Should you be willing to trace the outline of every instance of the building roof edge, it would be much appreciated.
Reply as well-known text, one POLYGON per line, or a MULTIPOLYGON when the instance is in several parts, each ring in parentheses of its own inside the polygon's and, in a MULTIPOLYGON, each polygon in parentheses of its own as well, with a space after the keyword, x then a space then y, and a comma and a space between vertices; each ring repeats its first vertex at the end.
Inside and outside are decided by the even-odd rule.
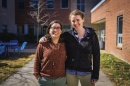
POLYGON ((91 13, 95 10, 107 0, 101 0, 91 11, 91 13))

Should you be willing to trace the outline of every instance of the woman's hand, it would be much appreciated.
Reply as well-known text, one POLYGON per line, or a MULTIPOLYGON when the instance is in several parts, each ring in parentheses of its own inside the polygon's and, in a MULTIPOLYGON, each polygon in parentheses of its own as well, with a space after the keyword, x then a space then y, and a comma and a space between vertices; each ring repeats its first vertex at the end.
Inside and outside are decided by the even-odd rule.
POLYGON ((35 73, 35 78, 38 80, 40 77, 40 75, 36 75, 35 73))
POLYGON ((40 76, 35 79, 39 80, 40 76))
POLYGON ((40 38, 39 42, 42 43, 46 42, 47 40, 48 39, 44 36, 45 37, 40 38))
POLYGON ((92 84, 95 84, 97 81, 98 80, 92 80, 92 84))

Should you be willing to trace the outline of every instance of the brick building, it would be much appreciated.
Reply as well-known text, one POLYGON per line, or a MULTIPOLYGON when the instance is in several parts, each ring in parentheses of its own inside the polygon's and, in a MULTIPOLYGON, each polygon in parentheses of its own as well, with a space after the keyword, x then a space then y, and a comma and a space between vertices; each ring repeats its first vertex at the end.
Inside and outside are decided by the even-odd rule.
MULTIPOLYGON (((44 7, 44 10, 42 14, 42 15, 49 14, 53 14, 55 11, 56 17, 52 17, 46 24, 48 24, 50 21, 55 20, 60 20, 62 22, 64 30, 66 29, 70 29, 71 25, 70 27, 69 16, 69 14, 72 10, 77 9, 78 9, 82 10, 85 14, 86 15, 85 20, 86 20, 84 24, 88 26, 91 26, 91 14, 90 10, 101 0, 42 0, 45 2, 42 2, 47 4, 44 4, 43 9, 44 7)), ((25 30, 22 32, 18 32, 21 34, 26 34, 31 32, 33 34, 32 32, 34 32, 34 34, 36 34, 35 31, 36 33, 35 25, 31 22, 28 21, 30 17, 27 12, 28 12, 33 9, 30 9, 29 6, 29 2, 36 2, 37 4, 37 0, 23 0, 23 2, 19 2, 19 0, 16 0, 16 13, 15 11, 16 15, 16 21, 17 29, 22 28, 25 30), (25 6, 22 6, 21 5, 22 4, 25 6), (21 6, 21 7, 20 9, 20 5, 21 6)), ((41 28, 40 33, 42 36, 43 34, 44 28, 41 28)), ((18 30, 21 31, 23 30, 18 30)), ((42 25, 42 22, 41 23, 42 25)))
MULTIPOLYGON (((22 38, 18 38, 24 40, 23 36, 30 34, 36 36, 37 34, 42 35, 44 35, 45 31, 44 25, 46 26, 50 21, 55 20, 59 20, 61 21, 63 25, 64 31, 70 29, 71 27, 69 19, 69 14, 72 10, 77 9, 79 9, 84 12, 85 16, 85 20, 84 25, 87 26, 92 27, 91 22, 91 14, 90 10, 99 2, 102 0, 42 0, 44 3, 43 7, 44 9, 42 13, 40 14, 43 15, 50 14, 50 15, 54 13, 54 11, 56 16, 51 18, 51 19, 44 24, 43 23, 45 22, 40 22, 41 27, 37 33, 37 27, 35 21, 33 21, 31 16, 27 14, 31 11, 36 11, 37 9, 37 5, 34 6, 34 8, 30 7, 30 2, 33 3, 38 3, 38 0, 5 0, 1 0, 0 3, 2 4, 1 6, 0 4, 0 8, 6 10, 4 11, 9 11, 11 12, 6 14, 10 16, 5 16, 0 17, 2 20, 0 18, 0 27, 5 26, 6 26, 4 31, 7 33, 13 33, 22 38), (1 7, 4 4, 8 5, 7 6, 7 8, 5 8, 1 7), (9 23, 11 23, 11 27, 10 28, 9 23), (6 21, 4 19, 6 18, 8 19, 6 21), (6 22, 4 24, 3 21, 5 21, 6 22)), ((3 33, 3 31, 1 28, 0 32, 3 33)))
POLYGON ((113 54, 123 60, 130 63, 130 20, 130 0, 103 0, 95 6, 91 11, 91 21, 95 28, 98 29, 98 34, 100 41, 105 43, 105 50, 110 53, 113 54))

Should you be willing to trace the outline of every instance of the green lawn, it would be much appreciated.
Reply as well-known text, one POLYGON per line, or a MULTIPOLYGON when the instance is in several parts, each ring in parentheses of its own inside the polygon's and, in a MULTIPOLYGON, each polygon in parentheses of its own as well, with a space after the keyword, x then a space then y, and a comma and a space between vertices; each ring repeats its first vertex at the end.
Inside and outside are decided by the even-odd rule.
POLYGON ((0 59, 0 83, 1 83, 6 79, 20 68, 30 61, 30 60, 34 58, 34 54, 29 54, 21 53, 21 55, 19 56, 15 56, 7 57, 1 56, 0 59))
POLYGON ((119 59, 113 55, 109 54, 104 54, 106 53, 102 54, 101 55, 101 68, 110 79, 112 81, 117 85, 115 86, 130 86, 130 64, 127 63, 119 59))

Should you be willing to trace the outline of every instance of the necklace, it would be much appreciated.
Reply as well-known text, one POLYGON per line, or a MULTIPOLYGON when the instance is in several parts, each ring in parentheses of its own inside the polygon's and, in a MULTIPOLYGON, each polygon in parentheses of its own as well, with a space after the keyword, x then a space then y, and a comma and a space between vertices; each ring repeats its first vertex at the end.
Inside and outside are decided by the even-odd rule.
POLYGON ((53 42, 54 48, 55 49, 59 49, 60 47, 60 45, 61 43, 54 44, 53 42))

